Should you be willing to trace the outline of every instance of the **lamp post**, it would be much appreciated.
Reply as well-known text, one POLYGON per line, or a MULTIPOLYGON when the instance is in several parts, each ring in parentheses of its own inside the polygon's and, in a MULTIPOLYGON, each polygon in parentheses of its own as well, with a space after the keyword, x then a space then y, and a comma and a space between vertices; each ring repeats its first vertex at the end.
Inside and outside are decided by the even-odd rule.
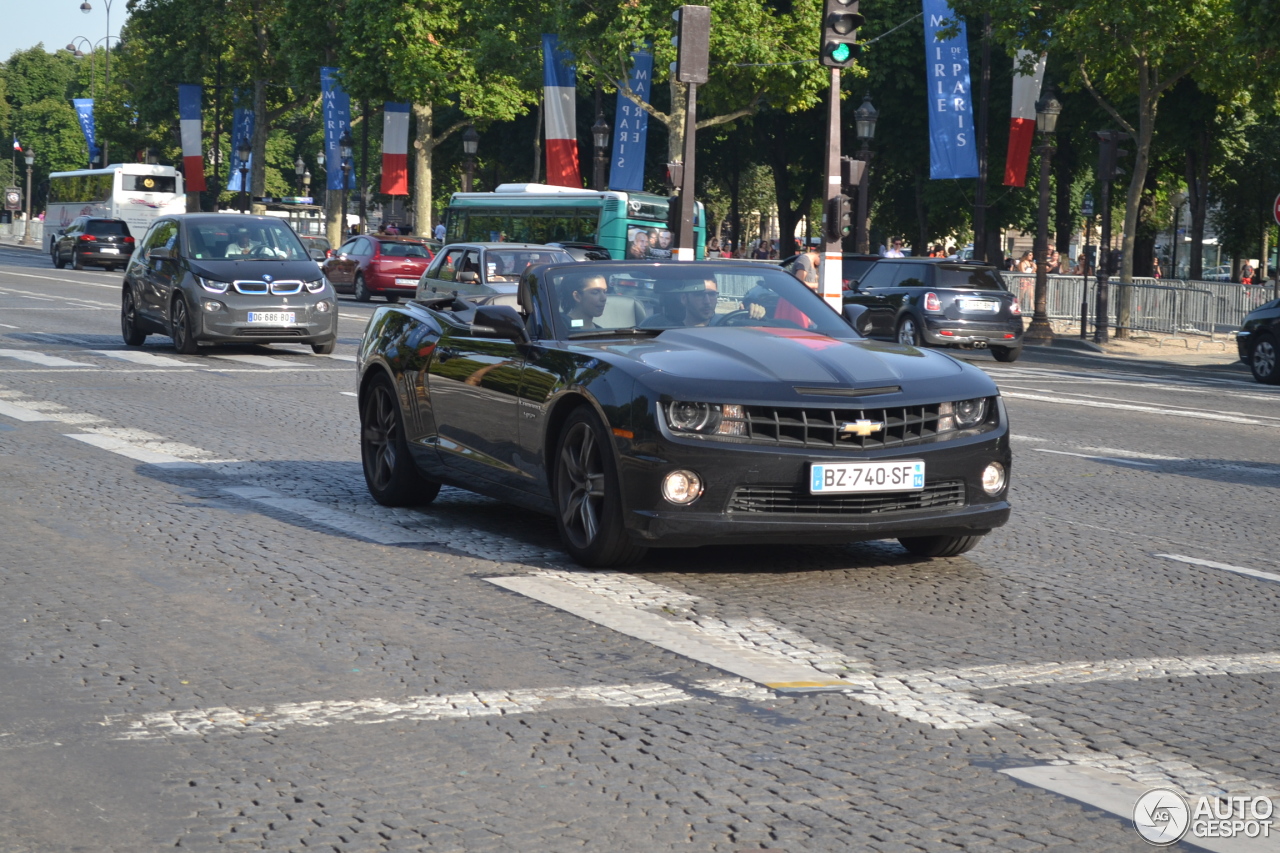
POLYGON ((29 145, 24 152, 24 157, 27 169, 25 219, 24 234, 19 243, 25 245, 30 245, 34 242, 31 236, 30 222, 32 217, 31 200, 32 174, 34 159, 34 150, 29 145))
POLYGON ((1172 254, 1170 268, 1168 272, 1168 277, 1178 279, 1178 246, 1180 242, 1179 224, 1181 209, 1188 197, 1187 193, 1179 192, 1174 193, 1171 200, 1174 207, 1173 232, 1172 239, 1172 254))
POLYGON ((303 176, 306 171, 306 165, 300 154, 294 162, 295 172, 299 182, 299 191, 302 192, 302 180, 303 176))
POLYGON ((856 135, 861 144, 857 157, 864 162, 858 190, 858 201, 855 244, 858 252, 866 254, 870 252, 869 225, 868 217, 869 207, 869 165, 873 155, 869 145, 874 136, 878 113, 872 103, 868 92, 862 104, 855 112, 856 135))
POLYGON ((1042 143, 1035 149, 1041 157, 1038 226, 1035 250, 1037 261, 1034 297, 1034 312, 1032 320, 1023 339, 1029 343, 1046 345, 1052 342, 1054 334, 1047 315, 1048 233, 1048 218, 1050 199, 1050 170, 1052 157, 1056 149, 1053 140, 1057 120, 1062 108, 1060 102, 1054 97, 1052 90, 1048 90, 1043 98, 1037 102, 1037 130, 1041 136, 1042 143))
POLYGON ((611 126, 606 122, 603 112, 599 112, 595 123, 591 129, 593 137, 595 150, 594 167, 594 189, 601 191, 606 189, 606 181, 605 172, 608 159, 608 147, 610 143, 611 126))
POLYGON ((252 152, 248 140, 242 140, 237 147, 236 152, 239 162, 239 171, 241 179, 240 198, 240 213, 248 213, 248 187, 247 183, 248 161, 252 152))
POLYGON ((472 124, 468 126, 462 137, 463 150, 466 157, 464 164, 464 181, 463 192, 472 192, 475 163, 475 155, 478 149, 479 135, 472 124))
POLYGON ((341 231, 345 237, 347 230, 347 197, 352 162, 354 141, 348 131, 344 131, 339 140, 339 146, 340 166, 343 174, 342 189, 341 222, 341 231))
MULTIPOLYGON (((108 40, 104 60, 104 93, 109 91, 110 75, 110 46, 109 41, 111 37, 110 19, 111 7, 113 0, 102 0, 106 10, 107 37, 104 37, 108 40)), ((104 168, 109 162, 108 143, 104 133, 101 147, 102 151, 101 164, 104 168)), ((92 6, 87 0, 83 1, 79 8, 83 13, 88 14, 92 11, 92 6)))
POLYGON ((309 170, 305 170, 302 175, 302 195, 304 199, 310 197, 310 186, 312 179, 312 175, 309 170))

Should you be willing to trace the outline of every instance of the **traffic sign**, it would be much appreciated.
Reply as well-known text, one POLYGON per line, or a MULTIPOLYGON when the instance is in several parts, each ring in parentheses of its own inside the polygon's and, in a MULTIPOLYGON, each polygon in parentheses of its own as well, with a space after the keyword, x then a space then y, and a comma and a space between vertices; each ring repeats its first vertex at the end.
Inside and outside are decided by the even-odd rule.
POLYGON ((19 188, 13 187, 7 187, 4 191, 4 209, 8 211, 20 211, 22 206, 22 196, 19 188))

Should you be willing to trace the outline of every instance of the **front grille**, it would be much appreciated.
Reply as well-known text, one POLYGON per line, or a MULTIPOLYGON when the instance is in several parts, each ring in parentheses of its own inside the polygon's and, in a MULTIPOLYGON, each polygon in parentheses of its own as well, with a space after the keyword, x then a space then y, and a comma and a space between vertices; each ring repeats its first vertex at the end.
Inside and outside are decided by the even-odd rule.
POLYGON ((236 291, 242 294, 251 295, 265 295, 268 291, 268 287, 267 283, 263 281, 241 280, 233 281, 233 286, 236 291))
POLYGON ((249 328, 236 330, 238 336, 257 337, 304 336, 305 332, 299 329, 268 329, 249 328))
POLYGON ((871 515, 923 509, 961 507, 965 505, 965 486, 962 480, 952 480, 927 485, 922 491, 905 493, 847 494, 835 495, 811 495, 805 489, 793 487, 743 486, 737 488, 731 497, 728 509, 730 513, 799 515, 871 515))
POLYGON ((292 295, 301 292, 304 285, 301 280, 280 280, 271 282, 250 280, 238 280, 233 282, 234 289, 241 294, 252 295, 264 295, 268 293, 275 295, 292 295))
POLYGON ((929 405, 875 409, 852 409, 782 408, 755 406, 744 407, 746 438, 749 442, 791 447, 861 450, 871 450, 896 447, 931 441, 938 433, 939 403, 929 405), (874 424, 883 424, 883 428, 864 437, 852 432, 841 432, 844 425, 868 420, 874 424))

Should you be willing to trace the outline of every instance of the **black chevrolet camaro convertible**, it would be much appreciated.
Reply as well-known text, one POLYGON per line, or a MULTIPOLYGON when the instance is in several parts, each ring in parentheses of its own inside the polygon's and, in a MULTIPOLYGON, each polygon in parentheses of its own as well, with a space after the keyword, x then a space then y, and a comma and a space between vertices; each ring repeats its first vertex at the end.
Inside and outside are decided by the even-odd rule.
POLYGON ((425 292, 409 303, 379 307, 370 320, 360 349, 358 386, 363 468, 372 497, 387 506, 427 505, 446 483, 554 515, 568 553, 584 566, 628 566, 649 548, 727 543, 832 543, 894 538, 916 556, 938 557, 962 554, 1009 517, 1010 442, 1006 414, 996 386, 983 371, 945 355, 901 344, 866 340, 801 282, 777 268, 741 264, 609 262, 536 266, 525 271, 515 294, 468 299, 425 292))

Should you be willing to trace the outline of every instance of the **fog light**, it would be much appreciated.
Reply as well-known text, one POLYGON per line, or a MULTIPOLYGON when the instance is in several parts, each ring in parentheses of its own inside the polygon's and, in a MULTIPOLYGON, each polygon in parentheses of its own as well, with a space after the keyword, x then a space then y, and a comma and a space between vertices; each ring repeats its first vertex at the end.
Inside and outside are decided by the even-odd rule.
POLYGON ((217 312, 223 310, 224 306, 221 302, 214 300, 205 300, 203 303, 204 310, 208 312, 217 312))
POLYGON ((982 476, 982 485, 985 492, 990 495, 995 495, 1002 491, 1006 484, 1006 473, 1003 465, 998 462, 991 462, 984 470, 982 476))
POLYGON ((315 309, 318 313, 326 313, 330 311, 332 307, 328 301, 321 301, 316 304, 315 309))
POLYGON ((666 475, 662 482, 662 490, 663 496, 668 502, 678 505, 687 505, 698 499, 702 493, 703 487, 699 476, 692 471, 682 470, 676 470, 666 475))

